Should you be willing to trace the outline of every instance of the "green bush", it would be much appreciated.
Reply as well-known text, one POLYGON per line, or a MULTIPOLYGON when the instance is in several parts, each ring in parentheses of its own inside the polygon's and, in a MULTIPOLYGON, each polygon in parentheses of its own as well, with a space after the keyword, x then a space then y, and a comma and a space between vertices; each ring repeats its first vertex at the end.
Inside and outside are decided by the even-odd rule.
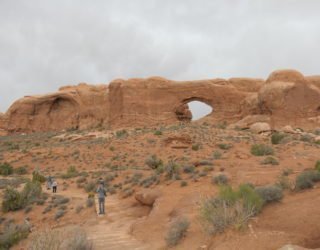
POLYGON ((213 158, 216 159, 220 159, 222 157, 222 153, 221 152, 217 150, 218 151, 214 151, 213 154, 213 158))
POLYGON ((160 159, 158 159, 156 155, 152 155, 150 156, 145 160, 145 164, 149 167, 153 169, 156 169, 162 166, 163 165, 163 161, 160 159))
POLYGON ((76 177, 80 174, 79 173, 76 168, 75 166, 70 166, 65 174, 61 174, 63 175, 61 176, 63 179, 67 179, 76 177))
POLYGON ((18 225, 16 225, 12 223, 9 224, 9 225, 5 227, 4 231, 1 235, 0 233, 0 249, 6 250, 4 249, 9 249, 20 241, 28 237, 30 230, 30 226, 26 224, 18 225))
POLYGON ((27 182, 22 191, 21 194, 23 205, 24 206, 25 206, 36 201, 41 197, 42 191, 41 184, 38 182, 29 182, 31 181, 27 182))
POLYGON ((14 169, 14 173, 18 174, 19 175, 24 175, 28 173, 27 168, 26 166, 21 166, 23 167, 19 167, 14 169))
POLYGON ((232 144, 229 144, 221 143, 216 145, 218 146, 218 147, 223 150, 227 150, 231 148, 232 148, 232 144))
POLYGON ((266 165, 279 165, 279 163, 277 159, 271 156, 267 156, 262 162, 261 160, 261 164, 266 165))
POLYGON ((281 187, 274 185, 267 185, 269 186, 265 186, 257 187, 255 190, 259 196, 263 199, 264 203, 268 203, 272 202, 279 201, 283 198, 283 192, 281 187))
POLYGON ((320 160, 318 160, 315 165, 315 169, 320 172, 320 160))
POLYGON ((2 208, 3 212, 14 211, 18 210, 22 208, 22 200, 23 200, 20 193, 16 189, 9 187, 7 187, 4 193, 4 195, 2 203, 2 208))
POLYGON ((299 174, 296 178, 296 190, 301 190, 311 188, 314 186, 314 183, 320 181, 320 172, 312 170, 308 170, 310 171, 305 171, 299 174))
POLYGON ((169 161, 167 165, 166 164, 165 169, 166 177, 169 179, 173 179, 177 180, 181 177, 179 175, 180 173, 180 167, 177 163, 173 161, 169 161))
POLYGON ((158 136, 162 135, 162 131, 158 130, 157 129, 154 133, 154 135, 157 135, 158 136))
POLYGON ((54 218, 56 219, 54 220, 56 220, 64 216, 65 212, 63 209, 61 209, 57 210, 57 211, 54 218))
POLYGON ((211 234, 215 234, 223 232, 228 226, 232 225, 237 228, 241 228, 247 225, 248 220, 253 216, 257 214, 261 209, 263 205, 263 201, 259 195, 255 191, 252 186, 247 184, 243 184, 238 187, 238 190, 234 190, 229 186, 221 186, 219 192, 218 197, 209 198, 202 201, 200 207, 200 220, 202 223, 202 225, 207 232, 211 234))
POLYGON ((33 170, 32 177, 32 182, 37 182, 44 183, 46 181, 46 177, 41 174, 40 171, 36 170, 34 172, 33 170))
POLYGON ((223 174, 219 174, 219 175, 213 177, 212 182, 212 183, 220 185, 224 185, 228 183, 228 178, 227 176, 223 174))
POLYGON ((13 173, 13 169, 11 165, 7 163, 4 163, 0 164, 0 175, 2 175, 7 176, 12 174, 13 173))
POLYGON ((184 237, 189 227, 190 223, 188 219, 184 217, 180 217, 180 218, 175 219, 171 224, 169 229, 166 235, 165 239, 168 246, 174 246, 178 244, 180 240, 184 237))
POLYGON ((183 187, 187 186, 188 184, 188 182, 186 181, 181 181, 180 186, 183 187))
POLYGON ((188 165, 183 167, 183 172, 186 173, 194 173, 195 171, 195 166, 193 165, 188 165))
POLYGON ((95 192, 96 188, 96 183, 92 181, 88 182, 84 187, 85 191, 89 193, 91 192, 95 192))
POLYGON ((256 156, 274 155, 274 151, 272 147, 264 144, 255 144, 253 145, 252 145, 251 149, 251 153, 256 156))
POLYGON ((197 151, 200 149, 200 145, 198 144, 193 144, 192 146, 192 150, 197 151))
POLYGON ((27 182, 25 186, 21 192, 13 188, 9 187, 5 190, 4 197, 2 203, 2 209, 4 212, 13 211, 19 210, 36 201, 41 197, 42 191, 41 186, 39 182, 29 182, 31 181, 27 182))
POLYGON ((286 134, 278 132, 276 132, 272 134, 271 139, 271 143, 274 144, 280 144, 282 140, 286 137, 286 134))

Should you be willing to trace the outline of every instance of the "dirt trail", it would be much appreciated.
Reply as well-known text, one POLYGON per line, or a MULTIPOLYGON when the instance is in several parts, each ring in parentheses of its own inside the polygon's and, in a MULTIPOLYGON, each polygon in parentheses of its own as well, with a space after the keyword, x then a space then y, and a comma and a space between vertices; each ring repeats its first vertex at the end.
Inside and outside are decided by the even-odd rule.
MULTIPOLYGON (((146 250, 151 248, 145 244, 135 239, 130 233, 130 228, 132 224, 137 219, 130 212, 131 208, 124 205, 120 201, 117 197, 113 196, 106 197, 106 215, 97 215, 99 219, 95 225, 89 226, 87 228, 88 238, 93 241, 94 249, 100 249, 121 250, 125 249, 136 250, 146 250)), ((98 211, 98 201, 96 198, 96 211, 98 211)))

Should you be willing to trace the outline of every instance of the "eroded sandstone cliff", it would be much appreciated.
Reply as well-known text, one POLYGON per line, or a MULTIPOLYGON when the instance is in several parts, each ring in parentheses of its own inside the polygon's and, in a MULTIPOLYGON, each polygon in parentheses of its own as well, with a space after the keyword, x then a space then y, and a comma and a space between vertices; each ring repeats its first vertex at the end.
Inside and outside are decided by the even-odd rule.
POLYGON ((191 101, 196 100, 206 103, 213 108, 213 112, 207 117, 208 121, 216 122, 221 121, 233 123, 251 115, 264 115, 270 117, 271 126, 275 128, 289 124, 302 127, 315 127, 320 126, 320 76, 305 77, 295 70, 274 71, 267 80, 246 78, 217 79, 194 81, 173 81, 158 77, 144 79, 114 80, 108 85, 95 85, 82 84, 60 88, 58 92, 39 96, 27 96, 14 102, 5 114, 0 114, 0 133, 30 132, 72 129, 83 129, 101 126, 111 128, 166 125, 180 121, 189 122, 192 116, 186 104, 191 101))

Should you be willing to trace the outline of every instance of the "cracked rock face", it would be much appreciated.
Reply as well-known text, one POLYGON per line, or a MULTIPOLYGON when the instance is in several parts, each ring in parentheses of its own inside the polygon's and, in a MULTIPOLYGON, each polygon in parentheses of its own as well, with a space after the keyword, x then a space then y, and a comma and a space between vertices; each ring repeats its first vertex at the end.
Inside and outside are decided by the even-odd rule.
POLYGON ((213 112, 205 118, 207 122, 216 123, 222 121, 232 125, 248 116, 267 116, 272 129, 282 127, 289 124, 294 127, 312 128, 320 126, 319 121, 313 118, 320 116, 320 76, 305 77, 297 71, 289 70, 283 70, 271 73, 267 80, 245 78, 217 79, 193 81, 173 81, 158 77, 143 79, 138 78, 126 80, 118 79, 113 81, 108 85, 94 85, 82 84, 60 88, 56 93, 38 96, 27 96, 14 102, 5 114, 0 114, 0 131, 2 135, 8 133, 25 133, 41 131, 58 131, 72 129, 82 129, 100 127, 113 128, 167 125, 178 122, 191 122, 192 114, 187 103, 195 100, 204 102, 213 108, 213 112))

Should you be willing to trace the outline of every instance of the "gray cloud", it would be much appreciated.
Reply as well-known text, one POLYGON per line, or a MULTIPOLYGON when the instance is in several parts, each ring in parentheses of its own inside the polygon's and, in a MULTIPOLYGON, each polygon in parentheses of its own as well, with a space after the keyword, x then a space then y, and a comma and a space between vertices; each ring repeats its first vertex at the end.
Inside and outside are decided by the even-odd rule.
POLYGON ((320 73, 318 67, 320 55, 320 18, 318 14, 320 7, 320 1, 316 0, 303 1, 299 0, 201 0, 197 1, 187 0, 97 0, 93 1, 79 0, 0 0, 0 110, 4 112, 13 101, 25 95, 44 93, 54 91, 61 86, 80 82, 97 83, 107 83, 115 78, 145 77, 157 75, 177 80, 240 76, 259 77, 266 78, 272 70, 280 68, 295 68, 307 75, 320 73))

